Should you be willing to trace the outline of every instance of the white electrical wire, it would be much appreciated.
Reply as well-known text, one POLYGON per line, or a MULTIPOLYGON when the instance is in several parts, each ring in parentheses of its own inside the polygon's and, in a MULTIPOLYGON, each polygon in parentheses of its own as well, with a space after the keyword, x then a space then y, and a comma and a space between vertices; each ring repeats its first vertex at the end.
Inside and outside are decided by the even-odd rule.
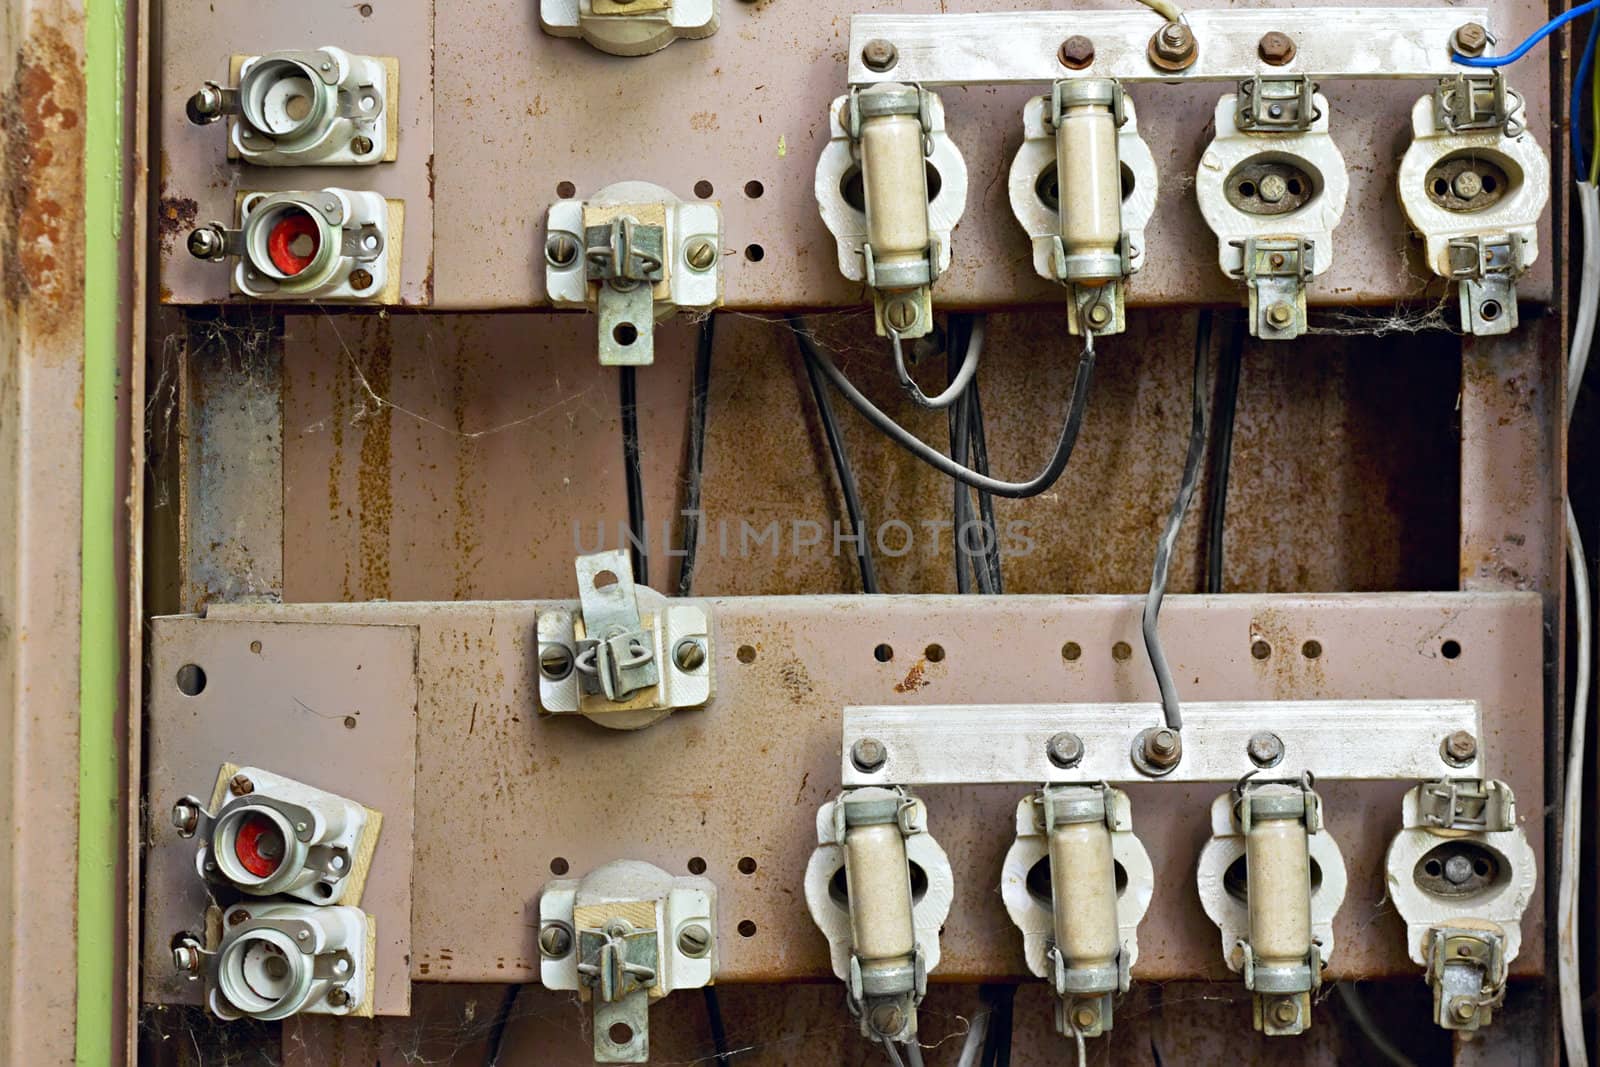
POLYGON ((982 1051, 992 1015, 992 1011, 986 1010, 975 1015, 971 1022, 970 1027, 957 1062, 956 1067, 977 1067, 982 1051))
POLYGON ((1143 4, 1159 14, 1169 22, 1185 22, 1184 14, 1181 8, 1171 0, 1138 0, 1143 4))
MULTIPOLYGON (((1567 773, 1563 805, 1557 910, 1558 984, 1562 1035, 1569 1067, 1588 1067, 1579 984, 1578 940, 1578 901, 1584 759, 1593 639, 1588 569, 1577 519, 1568 499, 1565 511, 1569 567, 1574 587, 1574 615, 1579 638, 1571 724, 1567 739, 1567 773)), ((1569 424, 1575 401, 1588 362, 1600 306, 1600 189, 1581 181, 1577 185, 1583 246, 1579 299, 1569 348, 1566 416, 1569 424)))

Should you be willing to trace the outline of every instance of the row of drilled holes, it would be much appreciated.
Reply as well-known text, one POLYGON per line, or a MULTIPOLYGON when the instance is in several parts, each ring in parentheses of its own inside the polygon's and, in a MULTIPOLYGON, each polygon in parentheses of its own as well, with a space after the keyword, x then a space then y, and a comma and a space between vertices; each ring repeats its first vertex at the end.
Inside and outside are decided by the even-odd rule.
MULTIPOLYGON (((750 180, 744 186, 745 195, 751 199, 760 199, 765 193, 764 184, 757 180, 750 180)), ((765 256, 764 246, 753 242, 744 249, 745 258, 752 262, 761 262, 765 256)), ((711 182, 702 179, 694 187, 695 195, 703 201, 713 197, 715 190, 711 182)), ((556 188, 557 195, 562 199, 571 199, 576 196, 577 188, 572 181, 560 181, 556 188)))
MULTIPOLYGON (((1457 659, 1462 654, 1462 646, 1455 639, 1445 639, 1439 647, 1440 656, 1449 660, 1457 659)), ((1324 649, 1320 641, 1311 639, 1303 643, 1300 650, 1303 657, 1314 660, 1320 658, 1324 649)), ((1251 646, 1252 658, 1264 661, 1272 655, 1272 646, 1264 640, 1256 639, 1251 646)), ((1078 642, 1069 641, 1062 646, 1061 655, 1066 661, 1076 661, 1082 658, 1083 648, 1078 642)), ((1112 646, 1112 657, 1119 662, 1131 659, 1133 650, 1129 642, 1117 641, 1112 646)), ((894 648, 886 643, 879 643, 872 651, 877 662, 887 663, 894 658, 894 648)), ((941 644, 933 643, 923 649, 926 661, 938 663, 945 658, 945 651, 941 644)), ((742 663, 753 663, 757 655, 755 647, 747 644, 739 647, 735 656, 742 663)))
MULTIPOLYGON (((568 874, 571 864, 563 857, 558 856, 552 859, 549 866, 552 874, 559 877, 568 874)), ((701 856, 690 857, 686 865, 688 872, 693 875, 703 875, 707 869, 707 863, 701 856)), ((745 856, 738 861, 737 867, 741 874, 753 875, 759 867, 754 857, 745 856)), ((755 936, 758 927, 752 920, 746 919, 738 922, 737 929, 742 937, 749 938, 755 936)))

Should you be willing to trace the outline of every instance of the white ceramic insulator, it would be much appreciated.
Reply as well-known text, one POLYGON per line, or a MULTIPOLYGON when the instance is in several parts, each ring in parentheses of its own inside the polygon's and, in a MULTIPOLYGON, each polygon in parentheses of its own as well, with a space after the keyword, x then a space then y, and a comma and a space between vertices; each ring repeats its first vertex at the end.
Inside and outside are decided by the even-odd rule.
POLYGON ((926 166, 923 148, 924 131, 917 115, 894 114, 862 119, 860 137, 860 160, 868 228, 868 241, 878 264, 925 260, 930 243, 926 166))
POLYGON ((909 957, 914 951, 915 941, 909 871, 905 842, 897 825, 888 823, 850 827, 846 836, 846 872, 855 954, 865 962, 909 957))
POLYGON ((1290 965, 1304 962, 1312 946, 1310 862, 1307 831, 1303 823, 1294 818, 1253 818, 1246 842, 1250 947, 1257 965, 1290 965))
POLYGON ((1104 257, 1107 264, 1116 261, 1121 233, 1121 179, 1115 119, 1110 108, 1098 105, 1081 105, 1064 108, 1056 140, 1058 189, 1063 242, 1069 263, 1068 276, 1074 281, 1110 281, 1121 273, 1105 267, 1077 276, 1070 265, 1074 257, 1087 256, 1104 257))
POLYGON ((1056 943, 1064 962, 1071 968, 1104 967, 1116 963, 1120 945, 1116 903, 1115 873, 1110 831, 1105 822, 1059 823, 1051 832, 1049 843, 1056 943))

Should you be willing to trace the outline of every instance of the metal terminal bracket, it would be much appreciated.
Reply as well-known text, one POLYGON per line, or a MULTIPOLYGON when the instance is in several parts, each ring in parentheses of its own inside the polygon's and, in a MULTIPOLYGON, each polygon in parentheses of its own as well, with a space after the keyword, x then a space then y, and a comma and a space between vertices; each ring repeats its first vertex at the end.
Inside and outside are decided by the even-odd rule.
POLYGON ((605 188, 588 201, 561 200, 549 208, 545 248, 546 282, 551 300, 557 307, 587 307, 598 312, 599 361, 606 366, 642 366, 654 362, 653 325, 682 308, 713 308, 722 304, 722 228, 720 206, 714 202, 685 202, 660 186, 642 182, 622 182, 605 188))
POLYGON ((391 242, 390 233, 398 234, 403 216, 403 206, 372 192, 328 188, 317 190, 269 193, 254 191, 239 194, 239 226, 236 230, 216 221, 190 232, 187 246, 194 257, 214 262, 237 256, 231 284, 235 293, 259 299, 385 302, 393 296, 388 279, 398 272, 398 240, 391 242), (306 245, 305 253, 296 252, 295 241, 306 245))
POLYGON ((1306 328, 1306 285, 1314 274, 1315 252, 1313 241, 1303 238, 1252 238, 1232 244, 1242 249, 1240 277, 1245 280, 1248 290, 1248 311, 1253 334, 1264 339, 1292 339, 1304 333, 1306 328))
POLYGON ((1504 995, 1508 968, 1521 949, 1521 919, 1534 899, 1537 882, 1536 857, 1517 821, 1514 796, 1505 782, 1472 778, 1419 782, 1402 801, 1402 827, 1390 845, 1384 864, 1389 895, 1406 925, 1406 948, 1411 959, 1424 967, 1424 977, 1434 991, 1435 1023, 1449 1030, 1474 1030, 1489 1024, 1504 995))
POLYGON ((1310 130, 1321 113, 1316 101, 1316 86, 1307 74, 1268 76, 1256 75, 1240 84, 1236 99, 1235 125, 1239 131, 1254 133, 1299 132, 1310 130))
POLYGON ((628 552, 617 550, 578 557, 575 565, 580 595, 577 610, 555 609, 538 613, 540 706, 545 715, 582 714, 615 729, 635 729, 652 724, 679 708, 701 706, 710 699, 713 687, 712 646, 708 611, 703 602, 666 597, 635 584, 628 552))
POLYGON ((188 979, 204 978, 207 1004, 214 1015, 225 1020, 248 1018, 275 1022, 298 1014, 371 1015, 373 919, 354 906, 320 907, 272 902, 254 902, 230 906, 214 949, 206 948, 194 934, 180 935, 173 948, 173 964, 188 979))
POLYGON ((717 0, 539 0, 539 19, 544 32, 556 37, 580 37, 598 50, 614 55, 629 57, 646 55, 666 47, 678 39, 703 39, 716 33, 720 24, 717 0))
POLYGON ((600 867, 583 878, 548 882, 540 897, 540 979, 545 988, 576 991, 593 1006, 594 1060, 603 1063, 641 1063, 649 1061, 649 1003, 679 989, 698 988, 713 983, 717 969, 715 885, 705 878, 673 876, 649 864, 636 861, 618 861, 600 867))
MULTIPOLYGON (((843 715, 841 774, 844 785, 967 785, 999 783, 1081 783, 1149 781, 1150 773, 1137 766, 1133 757, 1144 725, 1162 719, 1159 704, 1123 704, 846 707, 843 715), (1082 755, 1065 766, 1051 759, 1051 739, 1065 732, 1076 736, 1082 755), (850 758, 852 747, 869 738, 883 757, 863 767, 850 758)), ((1472 773, 1447 761, 1440 740, 1458 732, 1478 738, 1478 705, 1471 701, 1371 701, 1185 703, 1182 759, 1163 779, 1182 782, 1235 781, 1260 770, 1250 755, 1251 740, 1264 731, 1275 734, 1283 750, 1274 772, 1311 772, 1319 779, 1419 779, 1472 773)), ((1465 768, 1481 767, 1482 753, 1475 750, 1465 768)))
POLYGON ((1419 98, 1412 107, 1412 140, 1401 162, 1396 184, 1409 224, 1423 238, 1426 260, 1434 274, 1457 285, 1462 328, 1475 335, 1506 335, 1517 327, 1519 320, 1516 282, 1538 256, 1538 227, 1551 195, 1549 158, 1526 127, 1522 97, 1506 89, 1501 71, 1491 75, 1466 75, 1442 80, 1434 95, 1419 98))

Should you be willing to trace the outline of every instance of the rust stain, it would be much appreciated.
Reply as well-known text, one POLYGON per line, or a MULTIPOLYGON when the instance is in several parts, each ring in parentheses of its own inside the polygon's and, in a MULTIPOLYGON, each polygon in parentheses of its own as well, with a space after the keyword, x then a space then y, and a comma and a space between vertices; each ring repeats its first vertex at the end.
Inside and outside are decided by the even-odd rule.
MULTIPOLYGON (((392 411, 387 403, 380 404, 367 397, 357 483, 359 514, 359 556, 362 593, 366 599, 388 599, 390 591, 390 532, 393 514, 391 429, 392 411)), ((380 398, 387 397, 391 387, 392 341, 391 320, 386 314, 376 318, 376 338, 368 351, 364 373, 371 390, 380 398)))
POLYGON ((689 120, 691 128, 704 132, 714 131, 720 128, 719 119, 717 113, 703 111, 692 114, 689 120))
POLYGON ((903 680, 894 686, 895 693, 909 693, 925 687, 931 683, 925 676, 927 664, 925 659, 919 659, 911 667, 903 680))
POLYGON ((163 254, 170 252, 174 243, 189 230, 193 228, 198 215, 198 202, 191 198, 172 196, 163 196, 160 200, 157 221, 160 242, 163 254))
MULTIPOLYGON (((27 303, 31 325, 43 338, 55 338, 80 328, 82 266, 83 130, 81 119, 85 97, 83 66, 77 50, 60 29, 36 16, 34 27, 17 51, 12 82, 0 92, 0 195, 0 289, 12 311, 27 303)), ((35 349, 68 358, 68 350, 48 345, 35 349)))

